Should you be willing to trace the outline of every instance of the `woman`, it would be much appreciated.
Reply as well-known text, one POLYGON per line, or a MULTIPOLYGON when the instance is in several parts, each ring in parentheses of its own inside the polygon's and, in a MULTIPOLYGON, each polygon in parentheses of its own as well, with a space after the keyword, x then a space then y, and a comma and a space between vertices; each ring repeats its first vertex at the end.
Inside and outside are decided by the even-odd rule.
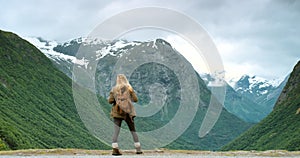
POLYGON ((114 104, 111 110, 111 115, 113 119, 115 125, 114 126, 114 131, 112 145, 113 151, 112 155, 122 155, 119 150, 118 144, 117 141, 121 126, 122 120, 124 120, 127 124, 130 130, 133 137, 134 143, 134 145, 136 149, 136 154, 142 154, 140 142, 139 143, 138 137, 136 133, 134 122, 134 118, 136 115, 134 107, 132 103, 132 101, 136 102, 139 100, 138 99, 132 87, 129 83, 125 75, 121 74, 117 75, 116 85, 112 88, 108 101, 110 104, 114 104))

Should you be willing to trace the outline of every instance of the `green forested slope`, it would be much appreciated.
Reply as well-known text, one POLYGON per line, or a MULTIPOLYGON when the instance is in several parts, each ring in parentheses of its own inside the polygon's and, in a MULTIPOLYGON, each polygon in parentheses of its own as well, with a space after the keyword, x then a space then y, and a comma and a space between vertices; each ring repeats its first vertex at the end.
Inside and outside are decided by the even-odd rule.
POLYGON ((35 47, 12 33, 0 31, 0 139, 0 150, 6 149, 47 148, 75 148, 98 149, 104 149, 108 148, 105 144, 94 138, 86 129, 80 119, 73 101, 72 92, 72 82, 68 77, 54 67, 49 59, 45 56, 35 47))
POLYGON ((276 104, 272 112, 263 120, 234 141, 229 144, 222 149, 224 150, 272 150, 276 149, 293 150, 300 150, 300 136, 299 138, 300 130, 300 60, 295 67, 293 71, 276 104))

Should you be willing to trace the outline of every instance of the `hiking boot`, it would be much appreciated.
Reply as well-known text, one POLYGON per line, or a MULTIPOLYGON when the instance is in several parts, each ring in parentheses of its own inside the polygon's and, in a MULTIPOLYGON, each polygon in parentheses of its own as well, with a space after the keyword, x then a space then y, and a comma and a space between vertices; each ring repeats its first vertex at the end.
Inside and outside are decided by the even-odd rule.
POLYGON ((112 155, 117 156, 122 155, 118 148, 118 143, 112 143, 112 149, 113 147, 112 155))
POLYGON ((118 148, 113 148, 112 155, 117 156, 123 155, 122 154, 119 150, 118 148))
POLYGON ((141 152, 141 147, 140 142, 135 142, 134 145, 136 149, 136 154, 143 154, 142 150, 141 152))

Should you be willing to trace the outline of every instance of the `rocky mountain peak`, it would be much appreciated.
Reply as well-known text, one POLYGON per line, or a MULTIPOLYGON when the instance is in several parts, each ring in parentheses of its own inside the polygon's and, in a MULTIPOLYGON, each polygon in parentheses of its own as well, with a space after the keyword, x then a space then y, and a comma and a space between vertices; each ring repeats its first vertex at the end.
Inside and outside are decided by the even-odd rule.
POLYGON ((246 93, 250 95, 259 96, 267 94, 273 89, 279 86, 279 85, 272 80, 273 81, 270 81, 261 77, 255 76, 243 75, 238 81, 233 84, 232 84, 234 89, 239 92, 242 93, 246 93))

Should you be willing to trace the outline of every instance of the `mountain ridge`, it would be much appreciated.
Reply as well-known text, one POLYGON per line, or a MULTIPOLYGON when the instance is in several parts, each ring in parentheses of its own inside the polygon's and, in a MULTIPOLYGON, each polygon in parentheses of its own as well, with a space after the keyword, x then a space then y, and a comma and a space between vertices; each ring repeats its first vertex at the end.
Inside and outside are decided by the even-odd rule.
MULTIPOLYGON (((240 83, 241 87, 233 86, 233 89, 227 86, 227 90, 230 95, 226 95, 225 108, 230 112, 247 122, 256 123, 265 117, 270 113, 284 85, 278 86, 272 81, 268 81, 260 77, 245 75, 234 82, 231 80, 227 83, 232 86, 233 84, 240 83), (247 81, 246 86, 239 82, 247 81), (249 88, 256 88, 255 92, 252 93, 252 89, 249 88), (248 79, 251 79, 251 85, 248 79)), ((141 45, 144 42, 136 41, 117 40, 111 41, 104 41, 96 39, 94 40, 81 37, 60 44, 53 42, 52 50, 49 52, 49 41, 45 40, 36 40, 36 38, 28 38, 27 40, 31 41, 43 52, 51 59, 52 59, 57 67, 71 78, 72 78, 72 69, 73 65, 87 66, 89 61, 80 57, 71 56, 77 54, 73 51, 76 51, 79 49, 81 43, 83 48, 91 52, 95 52, 98 61, 106 55, 116 56, 117 55, 121 55, 133 47, 141 45)), ((157 48, 156 43, 164 43, 172 47, 169 43, 161 39, 156 39, 147 41, 145 47, 157 48)), ((207 85, 209 82, 215 80, 208 74, 200 74, 201 78, 205 80, 207 85)), ((144 50, 141 50, 143 54, 144 50)), ((104 96, 106 94, 100 94, 104 96)))
POLYGON ((293 70, 287 82, 274 107, 273 111, 264 119, 259 123, 248 130, 246 132, 230 143, 222 148, 222 150, 289 150, 293 151, 300 150, 300 140, 299 136, 300 130, 299 114, 300 104, 300 65, 300 61, 298 61, 293 70))
MULTIPOLYGON (((49 54, 53 53, 52 55, 57 57, 61 55, 61 58, 65 58, 67 60, 71 60, 74 64, 76 59, 77 58, 73 58, 75 57, 80 45, 103 45, 105 49, 101 52, 106 51, 110 52, 108 51, 115 49, 115 52, 118 48, 118 47, 110 47, 109 49, 109 46, 114 46, 115 43, 119 42, 123 43, 127 43, 127 44, 123 46, 124 47, 129 44, 131 43, 136 45, 141 43, 144 42, 151 42, 155 43, 156 40, 160 41, 161 39, 155 39, 146 41, 137 41, 117 40, 113 41, 107 40, 107 41, 96 39, 89 39, 85 37, 80 37, 68 40, 69 41, 63 42, 58 42, 54 40, 52 41, 43 39, 42 37, 22 37, 26 40, 31 43, 38 48, 45 54, 50 58, 49 54), (74 47, 76 48, 71 48, 70 50, 66 50, 70 46, 74 47), (75 46, 72 46, 72 44, 75 44, 75 46), (48 51, 52 50, 52 52, 48 51), (62 56, 65 55, 67 56, 62 56)), ((269 80, 265 79, 256 75, 243 74, 242 76, 233 78, 227 80, 227 83, 235 90, 237 90, 238 86, 237 89, 235 85, 240 79, 248 77, 249 78, 258 78, 261 82, 264 81, 266 85, 271 85, 274 87, 278 87, 285 77, 284 78, 280 78, 269 80)), ((204 73, 200 74, 201 78, 205 80, 207 79, 203 76, 209 75, 205 73, 204 73)), ((169 45, 171 46, 171 44, 164 40, 163 41, 165 42, 169 45)), ((122 50, 122 44, 118 46, 122 50)), ((103 56, 107 55, 107 53, 102 55, 103 56)))
POLYGON ((283 80, 281 79, 273 80, 269 81, 263 78, 256 76, 243 75, 241 78, 236 81, 231 83, 236 92, 248 99, 256 103, 256 109, 261 112, 261 116, 259 117, 260 119, 256 122, 258 122, 268 115, 272 110, 281 92, 289 77, 289 75, 284 78, 283 80))
MULTIPOLYGON (((243 75, 238 81, 237 79, 234 83, 231 79, 230 83, 227 83, 225 103, 224 106, 229 112, 234 114, 245 121, 254 123, 258 123, 260 121, 270 113, 280 93, 288 78, 287 76, 282 83, 276 87, 271 86, 271 85, 267 80, 259 78, 258 82, 254 82, 255 75, 251 77, 248 75, 243 75), (249 87, 256 87, 258 93, 250 93, 249 87), (266 91, 268 93, 260 94, 261 91, 266 91), (265 88, 265 84, 269 86, 267 90, 265 88), (238 82, 237 86, 231 86, 238 82), (253 82, 248 80, 252 78, 253 82), (262 89, 258 88, 261 86, 262 89)), ((215 79, 209 74, 201 74, 201 76, 205 81, 207 83, 215 79)))

